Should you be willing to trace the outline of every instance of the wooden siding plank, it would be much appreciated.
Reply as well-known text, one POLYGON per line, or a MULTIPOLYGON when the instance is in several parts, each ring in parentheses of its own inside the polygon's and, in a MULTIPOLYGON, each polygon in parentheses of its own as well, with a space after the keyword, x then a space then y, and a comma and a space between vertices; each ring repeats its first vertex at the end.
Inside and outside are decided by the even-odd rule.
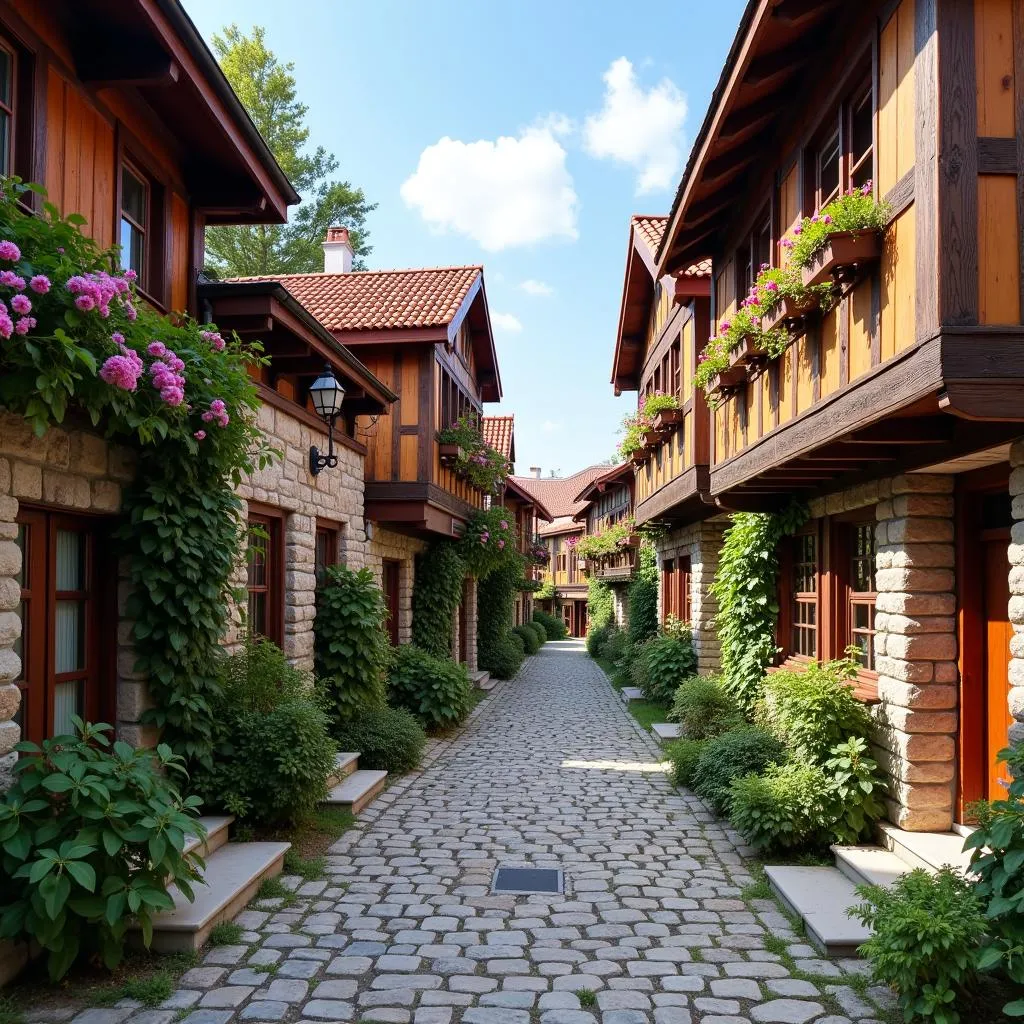
POLYGON ((982 136, 1011 138, 1015 135, 1013 25, 1013 0, 976 0, 974 15, 977 89, 977 133, 982 136))
POLYGON ((849 354, 849 380, 854 380, 869 370, 872 363, 871 329, 872 311, 872 280, 869 278, 859 283, 852 293, 850 301, 849 354))
MULTIPOLYGON (((93 212, 89 230, 100 245, 107 247, 114 244, 114 225, 117 218, 115 209, 117 161, 114 128, 103 118, 97 115, 95 119, 95 147, 93 167, 93 212)), ((185 302, 172 308, 184 309, 187 304, 187 290, 190 271, 191 257, 187 242, 188 223, 186 206, 186 243, 180 257, 186 279, 185 302)))
POLYGON ((898 256, 895 266, 895 293, 896 307, 894 323, 895 333, 893 352, 899 352, 916 342, 916 301, 914 284, 916 273, 916 241, 915 230, 916 206, 912 205, 905 210, 896 223, 898 256))
POLYGON ((190 219, 190 212, 188 204, 184 198, 172 192, 170 196, 170 205, 169 228, 171 235, 170 309, 175 310, 185 310, 188 304, 189 268, 191 258, 189 233, 190 219))
POLYGON ((920 254, 915 281, 917 297, 917 339, 922 340, 934 334, 939 322, 938 280, 938 183, 938 118, 937 101, 938 47, 936 35, 936 0, 915 0, 915 46, 917 57, 914 85, 917 108, 915 145, 916 149, 914 191, 916 212, 916 251, 920 254))
POLYGON ((914 0, 903 0, 897 12, 897 153, 894 184, 915 165, 915 146, 914 129, 916 114, 915 81, 915 4, 914 0))
POLYGON ((885 195, 898 181, 898 111, 897 96, 898 74, 898 11, 880 32, 879 48, 878 150, 876 157, 879 193, 885 195))
POLYGON ((824 397, 839 389, 841 385, 841 357, 839 320, 846 315, 845 302, 833 308, 822 320, 820 335, 821 340, 820 361, 820 397, 824 397))
POLYGON ((816 345, 810 331, 797 340, 793 348, 797 362, 796 379, 796 410, 797 414, 804 412, 814 403, 814 372, 816 353, 816 345))
POLYGON ((415 482, 418 478, 417 466, 418 446, 418 435, 402 435, 400 439, 400 455, 399 476, 401 480, 415 482))
POLYGON ((62 210, 64 205, 64 187, 65 131, 64 126, 66 81, 51 66, 48 71, 47 94, 47 155, 45 179, 44 183, 48 193, 49 200, 62 210))
POLYGON ((1020 322, 1020 263, 1018 249, 1017 196, 1017 176, 978 176, 979 319, 982 324, 1016 324, 1020 322))
POLYGON ((403 360, 401 368, 401 393, 407 400, 402 403, 400 415, 400 425, 405 426, 412 426, 418 423, 419 368, 416 360, 410 356, 403 360))

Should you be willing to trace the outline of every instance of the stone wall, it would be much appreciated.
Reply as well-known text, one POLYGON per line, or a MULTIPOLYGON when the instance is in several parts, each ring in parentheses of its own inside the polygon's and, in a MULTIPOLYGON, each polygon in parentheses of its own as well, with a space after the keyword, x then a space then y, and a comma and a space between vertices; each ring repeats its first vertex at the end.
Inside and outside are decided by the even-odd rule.
POLYGON ((366 562, 376 573, 378 582, 382 582, 382 564, 384 560, 400 561, 399 582, 399 609, 398 640, 401 645, 412 642, 412 598, 414 586, 415 556, 427 549, 426 541, 415 538, 375 525, 373 538, 367 543, 366 562))
POLYGON ((715 623, 718 610, 717 601, 711 591, 722 545, 723 534, 729 523, 727 517, 718 517, 675 530, 658 539, 656 543, 659 577, 659 621, 661 617, 662 593, 660 583, 661 566, 665 560, 688 556, 690 560, 690 587, 691 623, 699 671, 703 673, 718 672, 721 667, 721 654, 715 623))

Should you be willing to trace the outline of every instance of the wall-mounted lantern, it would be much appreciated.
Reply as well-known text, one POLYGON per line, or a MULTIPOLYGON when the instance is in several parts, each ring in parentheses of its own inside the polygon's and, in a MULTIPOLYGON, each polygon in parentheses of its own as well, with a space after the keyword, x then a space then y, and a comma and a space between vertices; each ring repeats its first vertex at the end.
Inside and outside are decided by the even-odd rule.
POLYGON ((328 363, 322 373, 310 387, 309 392, 315 411, 327 423, 328 429, 329 446, 327 455, 321 454, 316 446, 310 448, 309 467, 311 474, 315 476, 325 467, 334 468, 338 463, 338 458, 334 451, 333 441, 334 423, 341 410, 345 392, 328 363))

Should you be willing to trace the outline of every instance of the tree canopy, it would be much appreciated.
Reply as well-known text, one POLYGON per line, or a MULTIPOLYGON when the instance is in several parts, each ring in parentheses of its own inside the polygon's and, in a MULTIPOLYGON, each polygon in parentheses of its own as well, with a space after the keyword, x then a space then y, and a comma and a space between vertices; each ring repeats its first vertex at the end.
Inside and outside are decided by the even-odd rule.
POLYGON ((377 207, 368 202, 362 189, 334 179, 339 161, 322 146, 308 147, 310 132, 305 119, 309 108, 298 100, 293 63, 282 64, 265 44, 265 29, 256 25, 248 37, 233 23, 211 39, 224 73, 302 201, 292 210, 287 225, 265 225, 214 227, 207 231, 206 250, 209 267, 221 276, 275 275, 323 270, 322 242, 331 224, 348 226, 355 257, 354 269, 366 269, 362 258, 371 251, 365 226, 366 216, 377 207))

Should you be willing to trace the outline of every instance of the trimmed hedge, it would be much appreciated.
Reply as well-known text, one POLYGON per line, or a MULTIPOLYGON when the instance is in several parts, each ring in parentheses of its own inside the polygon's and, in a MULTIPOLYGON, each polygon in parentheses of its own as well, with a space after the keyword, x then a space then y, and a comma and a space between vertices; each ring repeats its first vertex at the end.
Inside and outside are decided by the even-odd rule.
POLYGON ((403 645, 396 651, 388 681, 389 697, 393 705, 406 708, 428 728, 446 728, 459 724, 467 715, 471 702, 471 683, 465 666, 444 658, 437 658, 413 645, 403 645))
POLYGON ((718 813, 728 812, 730 808, 732 780, 749 775, 762 773, 772 764, 786 762, 786 752, 781 742, 769 733, 753 727, 744 727, 724 734, 706 742, 692 775, 692 788, 711 803, 718 813))
POLYGON ((539 610, 535 610, 533 617, 534 621, 538 622, 544 627, 547 639, 556 641, 565 639, 567 635, 567 630, 563 620, 561 618, 539 610))
POLYGON ((382 770, 398 774, 418 768, 426 741, 426 734, 417 719, 405 708, 385 708, 366 711, 336 726, 332 731, 333 737, 341 750, 359 752, 359 765, 361 769, 382 770))
POLYGON ((512 633, 520 637, 523 641, 526 655, 533 655, 540 649, 541 642, 535 630, 526 625, 521 625, 513 628, 512 633))
POLYGON ((523 624, 524 626, 531 629, 537 637, 540 646, 542 646, 548 641, 547 633, 543 625, 539 622, 532 620, 523 624))

